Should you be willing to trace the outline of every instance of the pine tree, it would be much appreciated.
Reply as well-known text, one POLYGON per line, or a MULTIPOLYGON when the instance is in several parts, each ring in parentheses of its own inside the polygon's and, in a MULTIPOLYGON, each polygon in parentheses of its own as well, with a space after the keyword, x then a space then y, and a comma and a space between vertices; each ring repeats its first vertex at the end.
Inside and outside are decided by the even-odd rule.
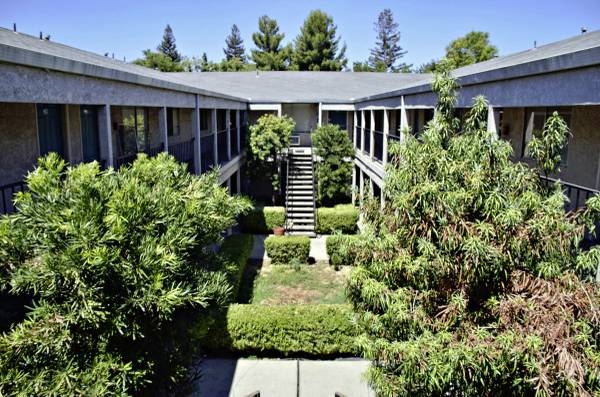
POLYGON ((258 23, 259 27, 259 32, 253 33, 252 38, 257 48, 251 51, 252 55, 252 59, 256 64, 258 69, 263 70, 286 70, 289 64, 291 53, 291 46, 282 47, 281 43, 286 34, 279 33, 279 27, 276 20, 270 18, 266 15, 262 15, 259 19, 258 23))
POLYGON ((395 64, 406 53, 399 44, 400 38, 400 33, 398 30, 398 25, 394 20, 392 11, 386 8, 379 14, 377 22, 374 24, 377 35, 376 47, 370 50, 371 55, 369 62, 372 69, 377 70, 382 69, 382 64, 385 71, 397 71, 407 69, 404 63, 400 65, 395 64))
POLYGON ((332 17, 320 10, 312 10, 305 20, 300 32, 295 41, 295 52, 293 58, 293 67, 298 70, 323 71, 340 71, 346 66, 347 60, 345 56, 346 47, 345 43, 340 49, 340 38, 336 38, 337 27, 333 22, 332 17))
POLYGON ((225 41, 227 46, 223 50, 227 61, 229 61, 233 58, 239 58, 244 64, 246 61, 245 49, 243 45, 243 41, 241 37, 240 32, 236 24, 233 24, 230 35, 227 36, 225 41))
POLYGON ((174 62, 181 62, 181 54, 177 50, 175 42, 176 41, 173 33, 172 29, 168 23, 164 30, 163 39, 161 43, 157 48, 159 52, 167 56, 174 62))

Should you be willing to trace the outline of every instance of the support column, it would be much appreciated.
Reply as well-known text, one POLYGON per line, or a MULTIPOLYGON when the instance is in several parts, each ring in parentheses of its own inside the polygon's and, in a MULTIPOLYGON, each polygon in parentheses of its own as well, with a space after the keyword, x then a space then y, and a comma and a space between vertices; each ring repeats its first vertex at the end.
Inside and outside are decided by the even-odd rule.
POLYGON ((352 167, 352 177, 351 181, 352 185, 351 190, 351 201, 352 205, 356 205, 356 190, 357 182, 356 167, 353 162, 352 167))
POLYGON ((361 110, 361 128, 360 132, 361 136, 361 145, 360 150, 363 151, 364 151, 365 147, 364 149, 365 144, 364 133, 366 121, 365 117, 364 110, 361 110))
POLYGON ((212 109, 211 114, 211 128, 213 136, 213 154, 214 166, 215 168, 218 164, 218 146, 217 113, 217 109, 212 109))
POLYGON ((374 158, 374 135, 375 123, 374 110, 370 109, 370 143, 369 154, 372 161, 374 158))
POLYGON ((357 134, 358 118, 356 109, 355 111, 354 109, 353 116, 353 122, 354 120, 353 129, 353 146, 356 150, 357 134))
POLYGON ((382 162, 384 166, 387 164, 388 143, 389 129, 389 119, 388 110, 384 108, 383 113, 384 116, 383 121, 383 132, 384 134, 383 139, 382 158, 382 162))
POLYGON ((227 152, 228 158, 230 161, 231 157, 231 140, 230 115, 230 111, 228 108, 226 111, 226 125, 227 133, 226 131, 227 137, 227 152))
POLYGON ((318 127, 321 127, 322 125, 322 104, 323 103, 319 102, 318 107, 318 127))
MULTIPOLYGON (((235 119, 236 124, 237 144, 237 151, 240 155, 242 150, 241 145, 241 131, 240 120, 240 113, 239 109, 236 109, 236 116, 235 114, 236 121, 235 119)), ((239 182, 238 184, 238 190, 239 188, 239 182)), ((239 180, 239 176, 238 174, 238 178, 239 180)))
POLYGON ((196 175, 200 175, 202 173, 201 166, 202 162, 201 161, 201 141, 200 118, 199 97, 196 93, 195 98, 195 103, 194 108, 192 111, 192 130, 194 141, 194 167, 196 175))
POLYGON ((277 116, 280 117, 282 116, 282 104, 279 104, 277 110, 277 116))
POLYGON ((491 137, 494 139, 498 139, 498 133, 496 124, 496 120, 495 116, 494 109, 490 104, 488 107, 487 132, 489 132, 491 137))
POLYGON ((111 111, 110 106, 111 105, 107 104, 102 106, 99 113, 99 131, 102 143, 105 149, 106 159, 106 167, 114 167, 114 156, 113 147, 112 132, 111 111))
POLYGON ((159 112, 158 116, 159 120, 159 133, 162 139, 163 143, 163 151, 168 153, 168 136, 167 113, 167 108, 163 106, 163 107, 159 108, 159 112))
POLYGON ((236 174, 236 180, 237 190, 237 194, 242 194, 241 177, 241 169, 238 169, 235 174, 236 174))
POLYGON ((404 96, 401 96, 401 102, 400 123, 400 131, 399 135, 400 137, 400 141, 404 141, 405 138, 404 133, 408 127, 408 121, 407 112, 404 100, 404 96))
POLYGON ((364 173, 363 171, 359 169, 360 174, 359 175, 359 203, 361 208, 364 200, 364 182, 365 184, 364 177, 364 173))

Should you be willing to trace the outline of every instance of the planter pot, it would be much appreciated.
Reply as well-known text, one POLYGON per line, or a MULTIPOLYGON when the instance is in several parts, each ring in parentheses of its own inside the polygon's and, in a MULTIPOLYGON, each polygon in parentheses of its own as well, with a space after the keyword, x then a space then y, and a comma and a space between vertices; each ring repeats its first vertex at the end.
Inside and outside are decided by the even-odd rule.
POLYGON ((283 236, 285 232, 285 229, 282 227, 274 227, 273 230, 273 234, 277 236, 283 236))

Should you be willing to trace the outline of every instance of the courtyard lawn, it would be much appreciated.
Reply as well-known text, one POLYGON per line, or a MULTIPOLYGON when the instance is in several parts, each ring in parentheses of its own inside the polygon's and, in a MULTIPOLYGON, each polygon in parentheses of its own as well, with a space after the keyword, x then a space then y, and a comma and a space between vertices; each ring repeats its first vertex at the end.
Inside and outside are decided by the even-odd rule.
POLYGON ((267 305, 296 304, 340 304, 345 303, 345 296, 344 289, 347 278, 351 269, 347 266, 337 271, 332 267, 326 264, 315 264, 297 267, 264 265, 260 269, 256 269, 253 288, 253 293, 249 303, 267 305))

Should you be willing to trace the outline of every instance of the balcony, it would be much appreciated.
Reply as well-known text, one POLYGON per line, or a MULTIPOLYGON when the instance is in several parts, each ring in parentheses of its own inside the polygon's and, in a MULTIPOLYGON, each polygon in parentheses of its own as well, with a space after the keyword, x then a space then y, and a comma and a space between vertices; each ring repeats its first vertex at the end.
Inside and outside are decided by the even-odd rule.
POLYGON ((364 146, 363 152, 369 155, 370 153, 370 140, 371 142, 370 135, 370 129, 365 128, 363 132, 363 138, 364 146))
POLYGON ((356 126, 355 129, 355 134, 354 134, 356 137, 355 148, 358 150, 362 149, 361 148, 361 143, 362 139, 361 128, 360 126, 356 126))
POLYGON ((230 141, 231 153, 232 157, 238 155, 239 153, 238 146, 238 142, 237 129, 235 128, 231 128, 230 133, 230 141))
POLYGON ((114 163, 114 169, 116 170, 125 165, 130 164, 135 160, 140 153, 144 153, 151 157, 155 156, 159 153, 164 151, 164 145, 162 142, 159 146, 153 147, 146 150, 135 153, 131 153, 116 157, 115 156, 114 163))
POLYGON ((220 165, 226 163, 230 160, 229 157, 227 147, 228 141, 228 137, 227 130, 222 130, 217 133, 217 144, 218 164, 220 165))
POLYGON ((392 161, 394 156, 391 154, 389 149, 392 144, 395 143, 400 143, 400 137, 398 136, 392 135, 388 135, 387 139, 388 141, 387 161, 390 162, 392 161))
POLYGON ((201 171, 204 172, 206 171, 214 165, 214 149, 213 151, 214 143, 214 137, 212 133, 201 138, 201 171))
POLYGON ((383 154, 384 134, 381 132, 377 131, 373 131, 374 139, 374 158, 376 161, 383 162, 383 154))
POLYGON ((175 157, 177 161, 187 164, 190 171, 193 172, 194 168, 194 139, 193 139, 175 144, 169 146, 168 150, 169 154, 175 157))

